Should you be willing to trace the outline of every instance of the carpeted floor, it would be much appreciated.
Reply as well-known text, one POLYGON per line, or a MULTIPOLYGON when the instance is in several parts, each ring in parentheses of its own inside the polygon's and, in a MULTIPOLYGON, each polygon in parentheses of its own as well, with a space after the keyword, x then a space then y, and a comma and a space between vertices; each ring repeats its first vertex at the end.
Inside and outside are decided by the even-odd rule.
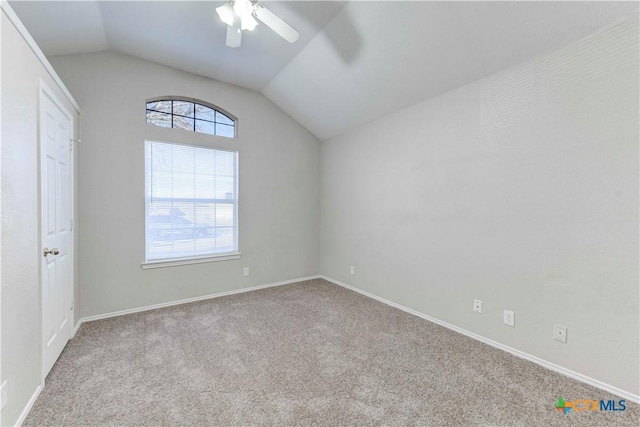
POLYGON ((23 425, 141 426, 180 425, 317 425, 340 426, 395 425, 465 426, 470 425, 529 425, 534 426, 587 425, 638 426, 640 409, 629 401, 626 412, 570 413, 566 416, 553 408, 559 396, 569 399, 620 399, 557 374, 429 322, 321 280, 316 280, 82 324, 77 336, 70 342, 47 378, 46 386, 23 425))

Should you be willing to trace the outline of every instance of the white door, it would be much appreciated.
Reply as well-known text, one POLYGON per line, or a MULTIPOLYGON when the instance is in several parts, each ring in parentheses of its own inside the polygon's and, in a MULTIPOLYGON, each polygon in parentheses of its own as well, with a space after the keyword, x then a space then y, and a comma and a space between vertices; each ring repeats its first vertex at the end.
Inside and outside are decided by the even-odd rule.
POLYGON ((42 306, 43 326, 43 379, 47 375, 67 343, 71 335, 73 319, 72 315, 73 281, 71 220, 72 204, 71 154, 72 122, 71 116, 43 84, 40 95, 40 141, 41 213, 42 306))

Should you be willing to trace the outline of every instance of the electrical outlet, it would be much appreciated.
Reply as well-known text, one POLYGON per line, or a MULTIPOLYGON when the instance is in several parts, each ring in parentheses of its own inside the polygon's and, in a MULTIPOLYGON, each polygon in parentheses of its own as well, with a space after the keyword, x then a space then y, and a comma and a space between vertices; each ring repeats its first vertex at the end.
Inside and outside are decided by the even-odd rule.
POLYGON ((481 314, 482 312, 482 301, 477 299, 474 299, 473 307, 473 311, 481 314))
POLYGON ((514 311, 504 310, 503 319, 503 323, 506 325, 514 327, 515 325, 515 315, 514 311))
POLYGON ((567 327, 556 324, 554 324, 554 340, 564 343, 568 342, 567 341, 567 327))
POLYGON ((354 266, 350 266, 350 273, 351 275, 355 275, 355 268, 354 266))
POLYGON ((8 392, 7 381, 4 381, 2 385, 0 387, 0 411, 4 408, 7 403, 8 399, 8 392))
POLYGON ((249 269, 248 267, 244 267, 243 270, 243 275, 245 276, 249 276, 249 269))

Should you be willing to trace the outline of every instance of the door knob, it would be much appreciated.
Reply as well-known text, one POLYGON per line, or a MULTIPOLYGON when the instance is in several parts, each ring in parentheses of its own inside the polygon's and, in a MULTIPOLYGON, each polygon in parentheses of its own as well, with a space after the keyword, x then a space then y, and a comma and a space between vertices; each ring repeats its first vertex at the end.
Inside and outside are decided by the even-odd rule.
POLYGON ((46 257, 50 254, 54 255, 58 255, 59 254, 59 250, 57 248, 49 249, 45 247, 43 250, 44 257, 46 257))

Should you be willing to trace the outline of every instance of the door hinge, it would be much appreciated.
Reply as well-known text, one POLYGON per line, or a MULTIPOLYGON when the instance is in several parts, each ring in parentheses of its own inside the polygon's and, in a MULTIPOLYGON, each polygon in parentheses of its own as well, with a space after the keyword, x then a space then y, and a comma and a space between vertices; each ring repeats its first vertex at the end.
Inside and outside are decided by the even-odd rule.
POLYGON ((73 311, 74 309, 74 300, 72 297, 70 311, 73 311))
POLYGON ((79 139, 74 139, 72 138, 68 141, 70 141, 69 147, 69 151, 72 151, 73 149, 74 142, 78 143, 82 141, 79 139))
POLYGON ((72 219, 70 219, 70 231, 73 231, 74 227, 74 220, 72 219))

